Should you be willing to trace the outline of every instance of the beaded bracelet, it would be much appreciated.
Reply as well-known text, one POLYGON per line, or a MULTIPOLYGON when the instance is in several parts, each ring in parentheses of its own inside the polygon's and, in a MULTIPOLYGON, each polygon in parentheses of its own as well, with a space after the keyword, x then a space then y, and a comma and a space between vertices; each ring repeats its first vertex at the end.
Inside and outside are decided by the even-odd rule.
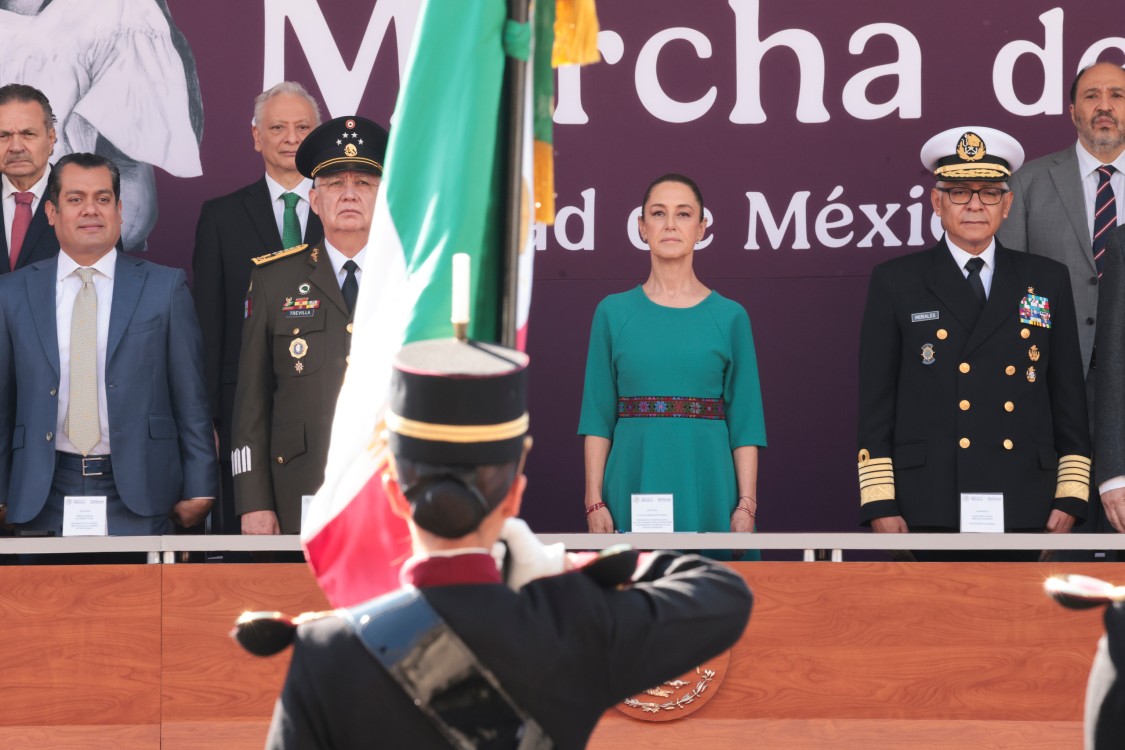
POLYGON ((586 515, 589 516, 594 512, 602 508, 607 508, 607 505, 603 502, 599 502, 586 508, 586 515))

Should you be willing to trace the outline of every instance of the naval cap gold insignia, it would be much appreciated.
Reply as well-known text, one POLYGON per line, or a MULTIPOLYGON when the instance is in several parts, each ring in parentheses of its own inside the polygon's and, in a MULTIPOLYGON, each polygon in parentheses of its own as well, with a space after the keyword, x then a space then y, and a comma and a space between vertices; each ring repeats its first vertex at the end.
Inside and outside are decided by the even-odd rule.
POLYGON ((984 143, 980 136, 971 131, 966 131, 960 138, 958 142, 956 152, 963 160, 973 162, 978 161, 986 155, 986 148, 984 143))

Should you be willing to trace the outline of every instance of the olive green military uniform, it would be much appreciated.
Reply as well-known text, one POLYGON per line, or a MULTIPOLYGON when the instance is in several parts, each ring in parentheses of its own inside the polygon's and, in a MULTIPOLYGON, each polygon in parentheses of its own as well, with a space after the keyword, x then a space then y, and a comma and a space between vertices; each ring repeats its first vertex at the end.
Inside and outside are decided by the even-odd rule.
POLYGON ((302 496, 315 494, 323 481, 333 417, 346 366, 351 339, 351 317, 323 242, 312 247, 300 246, 256 259, 247 295, 232 437, 232 466, 237 514, 270 509, 276 513, 282 534, 299 533, 302 496))

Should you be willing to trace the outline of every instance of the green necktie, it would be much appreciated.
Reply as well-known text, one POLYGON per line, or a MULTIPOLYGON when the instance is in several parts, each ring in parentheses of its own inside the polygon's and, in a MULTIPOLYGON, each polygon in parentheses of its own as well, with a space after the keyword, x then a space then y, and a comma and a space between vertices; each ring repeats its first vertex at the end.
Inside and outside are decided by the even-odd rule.
POLYGON ((282 244, 283 248, 290 248, 300 244, 302 240, 300 224, 296 210, 296 206, 300 198, 297 194, 287 192, 280 195, 285 204, 283 215, 282 244))

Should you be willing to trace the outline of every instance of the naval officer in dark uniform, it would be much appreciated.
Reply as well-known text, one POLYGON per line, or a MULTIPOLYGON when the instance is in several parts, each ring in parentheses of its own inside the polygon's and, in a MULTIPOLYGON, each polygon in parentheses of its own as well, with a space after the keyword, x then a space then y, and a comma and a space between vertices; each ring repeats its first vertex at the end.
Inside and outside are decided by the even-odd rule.
POLYGON ((458 747, 583 748, 603 712, 617 702, 696 667, 738 640, 750 614, 751 596, 741 576, 721 564, 690 555, 657 553, 617 577, 618 587, 587 570, 567 572, 563 551, 543 547, 523 523, 516 520, 526 482, 521 470, 527 449, 526 355, 497 346, 449 339, 419 342, 405 347, 396 358, 386 418, 394 466, 382 482, 393 509, 410 525, 415 554, 403 566, 404 589, 300 625, 285 687, 276 705, 267 745, 272 750, 376 747, 421 749, 458 747), (489 551, 501 536, 509 542, 506 582, 489 551))
POLYGON ((234 412, 231 461, 237 511, 243 534, 297 534, 300 529, 302 496, 314 494, 322 484, 335 405, 344 376, 351 339, 353 309, 366 262, 368 238, 389 134, 378 124, 357 116, 335 118, 319 126, 301 144, 296 155, 297 170, 314 181, 309 193, 311 207, 324 226, 324 240, 312 246, 300 245, 255 259, 247 294, 234 412))
POLYGON ((930 199, 946 233, 937 246, 878 265, 872 273, 861 333, 858 435, 861 520, 879 532, 986 530, 1067 532, 1087 512, 1090 454, 1084 382, 1069 277, 1065 266, 1053 260, 1005 249, 993 238, 1013 202, 1006 181, 1023 160, 1023 149, 1009 135, 987 127, 950 129, 932 138, 922 149, 922 161, 938 180, 930 199))

